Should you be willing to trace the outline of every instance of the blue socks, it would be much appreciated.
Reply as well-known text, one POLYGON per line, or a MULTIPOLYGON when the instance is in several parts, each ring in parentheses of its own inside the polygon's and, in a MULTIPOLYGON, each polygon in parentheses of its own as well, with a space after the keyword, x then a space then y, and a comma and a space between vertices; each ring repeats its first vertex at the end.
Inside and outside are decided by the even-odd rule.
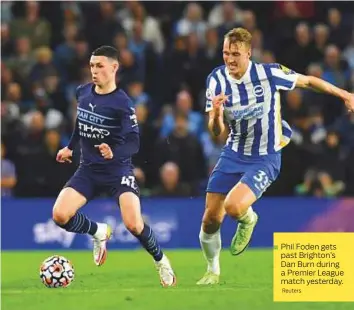
MULTIPOLYGON (((60 227, 64 229, 69 232, 72 232, 82 234, 87 234, 94 235, 97 230, 97 223, 90 220, 83 214, 78 211, 65 225, 56 224, 60 227)), ((157 262, 161 260, 163 256, 163 253, 159 244, 151 228, 146 224, 144 224, 144 228, 140 234, 135 236, 146 250, 154 259, 157 262)))
POLYGON ((83 214, 79 212, 77 212, 66 224, 62 225, 61 225, 57 223, 58 226, 64 229, 69 232, 72 232, 82 234, 87 234, 93 235, 96 233, 97 229, 97 223, 90 220, 83 214))
POLYGON ((139 240, 141 244, 154 259, 157 262, 161 260, 163 256, 163 253, 159 244, 151 228, 146 224, 144 224, 144 227, 140 235, 135 235, 135 237, 139 240))

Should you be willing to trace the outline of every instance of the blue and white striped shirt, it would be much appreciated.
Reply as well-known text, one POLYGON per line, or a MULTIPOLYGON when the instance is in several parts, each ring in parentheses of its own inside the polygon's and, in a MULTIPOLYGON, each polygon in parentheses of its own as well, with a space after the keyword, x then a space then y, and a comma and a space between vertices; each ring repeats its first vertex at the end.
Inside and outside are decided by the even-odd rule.
POLYGON ((295 88, 297 77, 297 73, 279 64, 259 64, 250 61, 247 71, 240 80, 231 77, 226 66, 222 66, 218 67, 211 72, 207 78, 206 103, 206 112, 212 111, 212 101, 213 97, 221 93, 226 95, 230 95, 228 99, 224 104, 224 114, 229 124, 230 133, 225 146, 240 154, 251 156, 260 156, 275 153, 288 144, 292 134, 290 127, 281 117, 280 97, 279 90, 291 90, 295 88))

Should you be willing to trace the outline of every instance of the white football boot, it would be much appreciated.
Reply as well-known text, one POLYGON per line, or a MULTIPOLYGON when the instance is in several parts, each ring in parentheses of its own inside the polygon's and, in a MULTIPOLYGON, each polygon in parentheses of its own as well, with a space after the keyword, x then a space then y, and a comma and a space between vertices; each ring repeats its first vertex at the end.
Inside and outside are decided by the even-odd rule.
POLYGON ((110 226, 106 224, 102 223, 97 223, 98 227, 97 231, 93 237, 93 253, 94 261, 97 266, 99 266, 103 265, 107 257, 107 245, 106 247, 107 241, 111 238, 112 232, 112 230, 110 226))
POLYGON ((164 254, 163 258, 158 262, 155 261, 155 265, 160 277, 160 282, 163 287, 175 286, 176 284, 176 277, 170 263, 168 259, 164 254))

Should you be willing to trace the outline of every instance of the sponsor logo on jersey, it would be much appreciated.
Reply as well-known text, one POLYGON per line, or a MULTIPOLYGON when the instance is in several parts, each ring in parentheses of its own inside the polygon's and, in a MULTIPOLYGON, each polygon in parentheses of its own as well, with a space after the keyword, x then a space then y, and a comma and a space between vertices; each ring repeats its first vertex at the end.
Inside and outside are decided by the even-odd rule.
POLYGON ((228 115, 230 119, 237 120, 242 120, 240 119, 247 120, 256 118, 260 118, 263 116, 264 112, 264 107, 263 103, 262 103, 250 106, 243 109, 239 109, 235 108, 229 109, 226 112, 228 115))
POLYGON ((107 130, 107 129, 95 127, 94 125, 85 124, 80 122, 78 122, 80 136, 87 138, 96 139, 102 139, 110 135, 110 131, 107 130))

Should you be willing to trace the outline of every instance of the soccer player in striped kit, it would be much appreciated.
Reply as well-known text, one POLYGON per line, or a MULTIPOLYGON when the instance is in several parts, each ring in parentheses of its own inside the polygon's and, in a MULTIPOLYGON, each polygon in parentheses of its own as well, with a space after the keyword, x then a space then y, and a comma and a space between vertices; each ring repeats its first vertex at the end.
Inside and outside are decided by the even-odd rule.
POLYGON ((223 47, 223 57, 225 65, 216 68, 207 76, 206 105, 206 110, 209 114, 208 129, 215 136, 222 134, 225 130, 224 117, 227 122, 230 130, 226 144, 223 148, 218 161, 210 176, 207 188, 206 205, 199 237, 202 250, 207 263, 207 273, 196 283, 200 285, 219 284, 220 269, 219 256, 221 248, 220 226, 226 214, 238 222, 237 229, 231 243, 230 250, 232 255, 239 255, 245 250, 249 243, 258 219, 257 214, 253 211, 252 206, 279 175, 281 164, 281 149, 289 143, 292 132, 290 126, 281 118, 280 99, 279 90, 289 91, 297 87, 310 89, 336 96, 342 99, 350 112, 354 111, 354 95, 318 78, 299 74, 279 64, 259 64, 251 61, 251 35, 245 28, 235 28, 225 35, 223 47))

